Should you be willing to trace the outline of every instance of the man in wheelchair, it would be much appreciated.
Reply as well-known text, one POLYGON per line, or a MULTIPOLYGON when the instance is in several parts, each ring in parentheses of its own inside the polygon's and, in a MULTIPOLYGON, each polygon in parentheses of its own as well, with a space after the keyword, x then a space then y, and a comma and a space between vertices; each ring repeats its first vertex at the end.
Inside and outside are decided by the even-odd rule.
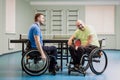
POLYGON ((81 20, 77 20, 76 24, 77 28, 77 29, 69 39, 68 42, 69 47, 70 45, 69 49, 71 56, 73 60, 74 67, 72 67, 76 70, 79 70, 80 66, 81 65, 84 64, 84 62, 81 64, 80 63, 81 58, 82 56, 85 52, 89 53, 94 49, 98 47, 100 47, 99 44, 98 40, 97 35, 94 30, 90 27, 85 25, 81 20), (79 39, 80 41, 81 42, 77 42, 73 47, 73 40, 75 39, 79 39))
MULTIPOLYGON (((30 42, 30 45, 31 49, 36 49, 40 52, 35 55, 40 54, 42 59, 45 60, 47 58, 45 54, 45 51, 48 55, 52 55, 54 58, 55 59, 51 58, 53 59, 50 58, 49 72, 55 75, 56 73, 56 66, 58 69, 56 58, 57 60, 57 48, 54 46, 43 46, 43 41, 41 29, 41 25, 43 25, 45 20, 44 19, 44 15, 40 13, 39 13, 35 14, 35 15, 34 19, 35 23, 33 23, 29 30, 28 34, 28 38, 30 42)), ((34 53, 31 55, 31 59, 33 55, 34 56, 35 56, 34 53)), ((30 56, 29 54, 28 59, 30 56)))

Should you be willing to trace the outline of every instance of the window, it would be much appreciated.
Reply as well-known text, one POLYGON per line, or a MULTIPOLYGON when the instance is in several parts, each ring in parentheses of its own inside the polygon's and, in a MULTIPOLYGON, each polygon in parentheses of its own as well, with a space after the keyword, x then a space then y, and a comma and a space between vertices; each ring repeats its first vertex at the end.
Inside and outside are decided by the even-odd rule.
POLYGON ((6 0, 6 33, 15 33, 15 0, 6 0))
POLYGON ((70 9, 72 10, 67 10, 67 34, 73 34, 76 29, 76 20, 78 20, 79 15, 79 11, 76 9, 70 9))
POLYGON ((114 6, 86 6, 86 10, 85 8, 86 13, 85 20, 86 20, 86 24, 93 26, 98 34, 114 34, 114 6))
POLYGON ((62 34, 63 32, 63 23, 62 25, 63 19, 63 14, 62 10, 58 10, 60 9, 56 10, 51 10, 51 33, 54 34, 62 34))

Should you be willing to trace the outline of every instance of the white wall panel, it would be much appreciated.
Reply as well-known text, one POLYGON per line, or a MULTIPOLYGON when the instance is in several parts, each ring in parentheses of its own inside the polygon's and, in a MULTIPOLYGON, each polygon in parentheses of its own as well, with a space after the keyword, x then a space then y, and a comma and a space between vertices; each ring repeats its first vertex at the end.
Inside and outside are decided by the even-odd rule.
POLYGON ((86 10, 85 8, 86 12, 85 14, 87 14, 85 16, 86 24, 91 25, 93 26, 98 34, 114 34, 115 33, 114 29, 115 31, 114 20, 115 20, 114 17, 114 6, 86 6, 86 10))

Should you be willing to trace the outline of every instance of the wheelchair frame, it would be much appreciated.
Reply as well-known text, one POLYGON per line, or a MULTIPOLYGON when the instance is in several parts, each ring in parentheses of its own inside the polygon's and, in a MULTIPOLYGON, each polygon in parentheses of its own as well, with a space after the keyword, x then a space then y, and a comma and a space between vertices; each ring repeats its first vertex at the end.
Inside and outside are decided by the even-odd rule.
POLYGON ((81 60, 80 60, 80 70, 74 70, 71 67, 73 64, 72 58, 70 60, 69 64, 68 64, 68 73, 70 75, 73 70, 73 72, 78 72, 83 74, 85 76, 86 75, 86 72, 87 70, 90 67, 91 70, 94 74, 99 75, 102 74, 105 70, 107 68, 107 64, 108 64, 108 59, 107 59, 107 56, 106 53, 103 51, 103 49, 102 49, 102 42, 103 42, 103 40, 105 40, 105 39, 101 39, 101 40, 99 40, 100 47, 99 48, 96 48, 90 52, 90 54, 87 53, 83 54, 83 56, 81 57, 81 60), (100 59, 101 57, 97 56, 98 53, 101 53, 103 57, 104 56, 105 57, 105 65, 104 65, 104 68, 101 71, 97 71, 94 67, 93 65, 93 62, 100 63, 102 61, 98 60, 96 58, 99 58, 100 59), (87 61, 87 64, 85 66, 82 65, 83 60, 84 62, 87 61), (85 58, 86 58, 86 59, 85 58), (96 59, 96 60, 95 60, 96 59))

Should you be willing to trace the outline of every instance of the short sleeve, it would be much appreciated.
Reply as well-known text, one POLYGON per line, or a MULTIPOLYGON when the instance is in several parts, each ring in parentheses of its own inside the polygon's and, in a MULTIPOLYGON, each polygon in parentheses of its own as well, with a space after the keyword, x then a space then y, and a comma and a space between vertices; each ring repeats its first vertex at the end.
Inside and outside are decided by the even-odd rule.
POLYGON ((39 30, 36 26, 33 31, 33 35, 39 35, 39 30))

